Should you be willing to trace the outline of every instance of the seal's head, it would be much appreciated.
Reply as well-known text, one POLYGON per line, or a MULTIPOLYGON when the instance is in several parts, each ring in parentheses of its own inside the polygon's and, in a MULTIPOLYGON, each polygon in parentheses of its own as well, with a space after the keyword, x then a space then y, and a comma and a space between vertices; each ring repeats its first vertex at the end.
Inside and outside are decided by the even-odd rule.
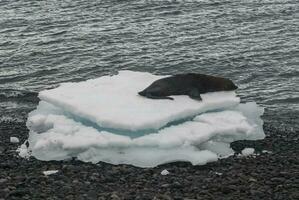
POLYGON ((238 89, 238 88, 231 80, 227 80, 223 85, 223 90, 225 91, 229 91, 238 89))
POLYGON ((204 85, 206 85, 206 87, 210 87, 209 90, 213 89, 213 91, 229 91, 236 90, 238 88, 230 79, 222 77, 215 77, 207 76, 209 77, 204 80, 204 85))
POLYGON ((149 87, 145 89, 142 91, 138 92, 139 95, 147 97, 150 96, 161 96, 166 95, 163 92, 163 91, 160 87, 156 86, 153 86, 149 87))
POLYGON ((172 95, 171 90, 172 87, 169 87, 167 83, 162 84, 158 82, 153 83, 148 87, 142 91, 138 92, 139 95, 149 98, 156 99, 168 99, 173 100, 173 98, 167 96, 172 95))

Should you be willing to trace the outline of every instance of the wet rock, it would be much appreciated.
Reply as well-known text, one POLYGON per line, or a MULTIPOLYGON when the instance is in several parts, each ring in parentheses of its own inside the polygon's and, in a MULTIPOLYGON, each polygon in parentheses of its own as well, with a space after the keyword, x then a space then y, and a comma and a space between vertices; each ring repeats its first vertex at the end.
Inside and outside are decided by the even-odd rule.
POLYGON ((0 147, 0 154, 2 154, 4 152, 5 148, 1 146, 0 147))
POLYGON ((111 194, 111 199, 114 200, 121 200, 121 199, 116 193, 112 193, 114 194, 111 194))
POLYGON ((71 182, 74 184, 79 184, 80 183, 79 180, 76 179, 71 182))
POLYGON ((154 196, 153 200, 172 200, 172 199, 169 195, 165 194, 157 194, 159 195, 154 196))

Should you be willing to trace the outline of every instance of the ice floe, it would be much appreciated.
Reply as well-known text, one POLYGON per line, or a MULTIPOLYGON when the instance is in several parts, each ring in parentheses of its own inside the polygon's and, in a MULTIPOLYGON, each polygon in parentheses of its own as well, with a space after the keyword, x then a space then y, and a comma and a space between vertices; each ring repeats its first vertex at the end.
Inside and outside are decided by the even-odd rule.
POLYGON ((58 170, 50 170, 46 171, 43 171, 43 173, 46 177, 47 176, 54 174, 58 172, 58 170))
POLYGON ((243 156, 249 156, 254 154, 255 150, 254 148, 244 148, 241 152, 243 156))
MULTIPOLYGON (((202 95, 203 102, 191 99, 187 96, 173 96, 175 100, 154 100, 141 97, 137 93, 154 81, 163 77, 141 72, 121 71, 118 75, 102 77, 77 83, 65 83, 57 88, 40 92, 39 96, 41 100, 36 110, 29 114, 27 124, 30 131, 28 140, 29 144, 27 151, 30 155, 42 160, 61 160, 75 157, 80 160, 95 163, 102 161, 114 164, 130 164, 142 167, 152 167, 165 163, 177 161, 188 161, 194 164, 203 164, 234 154, 229 144, 234 141, 246 139, 253 140, 265 138, 260 117, 263 113, 263 109, 258 106, 253 102, 242 104, 234 92, 216 92, 202 95)), ((22 154, 26 155, 22 146, 22 154)))

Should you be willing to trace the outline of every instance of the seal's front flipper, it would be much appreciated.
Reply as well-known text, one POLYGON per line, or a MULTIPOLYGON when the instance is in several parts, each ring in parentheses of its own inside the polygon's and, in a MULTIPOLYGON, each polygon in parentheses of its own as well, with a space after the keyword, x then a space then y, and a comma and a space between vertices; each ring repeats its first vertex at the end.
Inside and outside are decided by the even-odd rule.
POLYGON ((193 89, 189 92, 188 96, 193 99, 200 101, 202 101, 202 99, 198 90, 197 89, 193 89))
POLYGON ((156 99, 164 99, 175 100, 171 97, 165 96, 154 96, 150 94, 147 94, 146 96, 147 98, 156 99))
POLYGON ((165 99, 174 100, 174 98, 166 96, 165 99))

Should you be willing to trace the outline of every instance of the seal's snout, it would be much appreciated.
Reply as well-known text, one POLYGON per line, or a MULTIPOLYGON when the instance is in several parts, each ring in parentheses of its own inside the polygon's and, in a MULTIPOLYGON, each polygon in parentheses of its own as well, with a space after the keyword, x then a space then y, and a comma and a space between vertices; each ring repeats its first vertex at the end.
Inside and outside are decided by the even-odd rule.
POLYGON ((237 86, 231 81, 228 87, 229 87, 230 90, 234 90, 238 89, 238 86, 237 86))
POLYGON ((141 91, 137 93, 142 96, 146 96, 146 92, 145 91, 141 91))

